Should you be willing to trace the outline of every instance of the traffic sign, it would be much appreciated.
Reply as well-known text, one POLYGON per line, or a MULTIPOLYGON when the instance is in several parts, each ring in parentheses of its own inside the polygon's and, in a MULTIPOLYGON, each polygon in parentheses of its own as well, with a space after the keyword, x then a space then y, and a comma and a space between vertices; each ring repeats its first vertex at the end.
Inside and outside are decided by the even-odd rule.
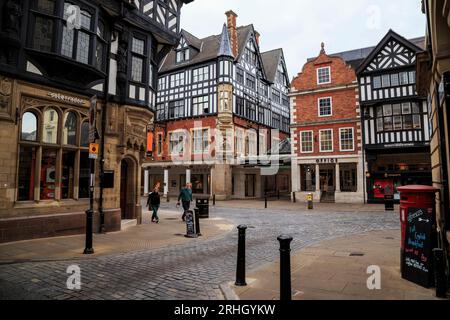
POLYGON ((92 159, 97 160, 99 155, 99 144, 95 143, 91 143, 89 149, 89 158, 92 159))

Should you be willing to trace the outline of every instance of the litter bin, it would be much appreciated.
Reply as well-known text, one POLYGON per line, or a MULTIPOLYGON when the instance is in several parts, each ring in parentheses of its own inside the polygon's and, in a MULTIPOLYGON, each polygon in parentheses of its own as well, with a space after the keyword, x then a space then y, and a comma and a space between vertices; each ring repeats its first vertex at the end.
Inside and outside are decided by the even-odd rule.
POLYGON ((432 251, 437 245, 435 199, 438 189, 430 186, 412 185, 397 188, 400 192, 401 249, 401 272, 403 278, 410 281, 427 288, 433 286, 434 278, 433 254, 432 251))
POLYGON ((199 216, 200 219, 205 219, 209 218, 209 196, 197 196, 196 199, 196 208, 198 208, 199 216))

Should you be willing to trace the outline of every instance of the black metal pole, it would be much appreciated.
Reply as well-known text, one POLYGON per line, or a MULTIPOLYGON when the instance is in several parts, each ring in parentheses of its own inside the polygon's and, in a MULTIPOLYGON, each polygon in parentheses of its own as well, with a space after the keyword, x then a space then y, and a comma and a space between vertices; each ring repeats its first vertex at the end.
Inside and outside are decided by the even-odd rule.
POLYGON ((95 160, 90 158, 90 185, 89 192, 90 204, 89 208, 86 212, 86 232, 85 247, 84 254, 94 254, 93 243, 93 225, 94 203, 94 196, 95 174, 95 160))
POLYGON ((277 199, 280 200, 280 192, 281 191, 277 190, 277 199))
POLYGON ((213 206, 217 205, 216 204, 216 196, 217 195, 213 194, 213 206))
POLYGON ((265 193, 265 209, 269 208, 268 207, 267 193, 266 195, 265 193))
POLYGON ((292 301, 291 277, 291 273, 290 252, 291 252, 290 245, 293 240, 292 236, 282 235, 277 238, 280 243, 280 301, 292 301))
POLYGON ((293 203, 296 203, 296 194, 297 193, 293 192, 293 203))
POLYGON ((237 227, 239 231, 238 246, 237 268, 236 275, 236 280, 235 285, 238 286, 245 286, 247 285, 246 281, 245 260, 245 248, 246 232, 247 226, 245 225, 241 225, 237 227))

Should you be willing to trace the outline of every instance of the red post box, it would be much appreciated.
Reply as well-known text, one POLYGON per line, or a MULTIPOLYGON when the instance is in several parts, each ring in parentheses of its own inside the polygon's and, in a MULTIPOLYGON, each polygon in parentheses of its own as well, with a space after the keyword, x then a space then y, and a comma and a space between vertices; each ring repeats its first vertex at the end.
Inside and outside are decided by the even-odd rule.
POLYGON ((401 232, 401 269, 403 278, 423 286, 428 287, 432 285, 433 273, 433 264, 432 251, 435 247, 436 243, 436 225, 435 202, 436 193, 440 190, 430 186, 411 185, 397 188, 401 193, 400 210, 401 232))

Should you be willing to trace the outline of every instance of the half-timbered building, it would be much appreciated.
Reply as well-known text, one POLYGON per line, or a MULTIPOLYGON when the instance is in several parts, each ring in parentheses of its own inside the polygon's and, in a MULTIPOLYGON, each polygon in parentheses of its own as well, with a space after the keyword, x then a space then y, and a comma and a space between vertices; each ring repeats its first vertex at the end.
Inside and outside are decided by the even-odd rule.
POLYGON ((122 219, 141 219, 140 189, 141 165, 146 153, 148 131, 152 130, 156 111, 157 71, 164 56, 177 44, 179 36, 181 6, 191 1, 169 0, 106 0, 102 1, 66 0, 1 0, 0 8, 0 242, 82 233, 85 229, 85 212, 89 207, 90 170, 89 165, 89 119, 96 119, 100 148, 96 182, 94 230, 120 231, 122 219), (97 100, 97 113, 88 111, 97 100))
POLYGON ((281 165, 277 174, 262 175, 259 156, 270 154, 280 144, 289 137, 290 116, 288 99, 289 81, 282 49, 260 53, 259 36, 252 25, 237 27, 236 22, 237 15, 230 10, 221 33, 201 39, 183 30, 178 47, 168 54, 159 71, 157 109, 157 122, 153 157, 146 165, 144 189, 148 193, 148 187, 158 182, 164 183, 165 195, 177 195, 181 187, 187 182, 192 182, 194 194, 215 195, 219 199, 260 197, 266 192, 274 191, 289 192, 289 170, 281 165), (182 154, 182 161, 174 161, 182 154), (230 161, 222 163, 223 157, 230 161))
POLYGON ((424 38, 413 39, 409 41, 391 30, 363 61, 357 70, 362 120, 364 155, 367 166, 366 170, 368 202, 375 202, 384 200, 384 189, 388 186, 395 191, 396 200, 400 200, 397 187, 405 185, 418 184, 431 185, 430 131, 427 99, 418 95, 416 87, 416 55, 423 50, 424 38))

